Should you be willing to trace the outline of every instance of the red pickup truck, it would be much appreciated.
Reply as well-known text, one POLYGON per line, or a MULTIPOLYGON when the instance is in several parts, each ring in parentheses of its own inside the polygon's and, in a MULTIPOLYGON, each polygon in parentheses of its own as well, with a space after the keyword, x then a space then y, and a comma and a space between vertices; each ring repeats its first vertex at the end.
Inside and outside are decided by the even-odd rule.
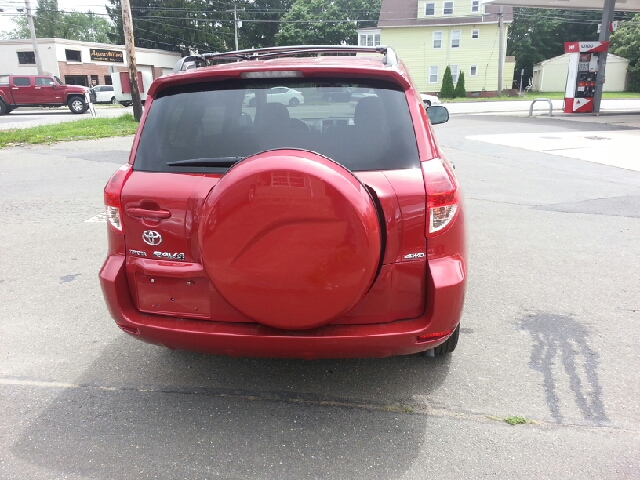
POLYGON ((0 115, 4 115, 20 107, 32 107, 36 106, 57 107, 67 105, 72 113, 79 114, 86 112, 89 106, 85 99, 85 93, 89 89, 78 85, 64 85, 57 77, 49 75, 0 75, 0 115))

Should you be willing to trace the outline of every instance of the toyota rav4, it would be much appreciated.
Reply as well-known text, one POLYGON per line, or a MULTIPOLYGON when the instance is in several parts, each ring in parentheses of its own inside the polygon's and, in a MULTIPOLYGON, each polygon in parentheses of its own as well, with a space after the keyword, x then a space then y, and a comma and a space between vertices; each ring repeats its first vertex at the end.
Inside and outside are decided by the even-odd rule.
POLYGON ((464 217, 460 188, 452 167, 435 140, 431 125, 449 120, 445 107, 425 107, 405 68, 388 47, 303 46, 281 47, 185 57, 176 66, 175 73, 155 80, 148 93, 146 108, 132 147, 129 162, 118 170, 107 183, 104 194, 108 224, 108 254, 99 276, 109 312, 123 331, 142 340, 167 347, 234 356, 292 357, 376 357, 423 352, 436 357, 453 351, 458 341, 466 278, 464 217), (269 95, 276 87, 297 90, 305 100, 292 108, 269 95), (368 93, 349 103, 325 101, 329 93, 345 90, 368 93))

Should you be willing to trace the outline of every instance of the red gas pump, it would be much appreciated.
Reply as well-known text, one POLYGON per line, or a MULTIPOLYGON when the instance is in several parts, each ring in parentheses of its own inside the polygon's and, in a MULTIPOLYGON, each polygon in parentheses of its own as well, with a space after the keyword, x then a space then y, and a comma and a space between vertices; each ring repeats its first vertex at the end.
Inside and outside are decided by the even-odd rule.
POLYGON ((569 67, 565 94, 564 113, 585 113, 592 112, 594 107, 593 98, 595 94, 596 84, 596 77, 598 69, 598 58, 599 54, 608 50, 609 42, 607 41, 600 42, 596 41, 590 42, 565 42, 565 53, 569 54, 569 67))

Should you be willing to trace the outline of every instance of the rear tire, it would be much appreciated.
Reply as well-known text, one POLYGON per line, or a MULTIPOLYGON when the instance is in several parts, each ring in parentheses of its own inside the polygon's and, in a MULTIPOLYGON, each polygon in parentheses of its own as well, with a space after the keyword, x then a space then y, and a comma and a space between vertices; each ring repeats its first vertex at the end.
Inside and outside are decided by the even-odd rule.
POLYGON ((442 357, 454 351, 457 345, 460 331, 460 323, 458 325, 452 334, 445 342, 438 346, 421 353, 424 355, 422 356, 435 357, 442 357))
POLYGON ((294 97, 289 100, 289 105, 290 107, 294 107, 298 106, 300 102, 299 101, 297 98, 294 97))
POLYGON ((429 100, 425 100, 425 102, 424 102, 427 107, 430 107, 431 105, 431 101, 429 100))
POLYGON ((2 100, 0 100, 0 116, 1 116, 6 114, 10 112, 2 100))
POLYGON ((119 103, 118 102, 116 98, 114 97, 112 97, 111 100, 111 104, 115 105, 119 103))
POLYGON ((73 96, 68 100, 67 104, 71 112, 75 114, 82 114, 87 110, 88 106, 82 98, 77 96, 73 96))

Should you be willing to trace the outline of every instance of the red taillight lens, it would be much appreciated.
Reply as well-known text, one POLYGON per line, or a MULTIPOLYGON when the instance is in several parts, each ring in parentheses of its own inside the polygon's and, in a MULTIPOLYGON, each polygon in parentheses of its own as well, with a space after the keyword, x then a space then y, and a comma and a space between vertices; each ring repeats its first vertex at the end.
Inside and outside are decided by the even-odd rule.
POLYGON ((455 177, 451 171, 448 162, 439 158, 436 158, 422 163, 422 167, 427 196, 427 206, 428 218, 426 232, 427 237, 432 236, 442 232, 451 223, 455 216, 458 209, 457 196, 457 183, 455 177))
POLYGON ((125 182, 132 170, 131 164, 125 164, 116 171, 112 176, 105 187, 104 192, 104 201, 106 209, 106 214, 109 227, 117 233, 123 234, 122 221, 122 216, 121 193, 125 182))

